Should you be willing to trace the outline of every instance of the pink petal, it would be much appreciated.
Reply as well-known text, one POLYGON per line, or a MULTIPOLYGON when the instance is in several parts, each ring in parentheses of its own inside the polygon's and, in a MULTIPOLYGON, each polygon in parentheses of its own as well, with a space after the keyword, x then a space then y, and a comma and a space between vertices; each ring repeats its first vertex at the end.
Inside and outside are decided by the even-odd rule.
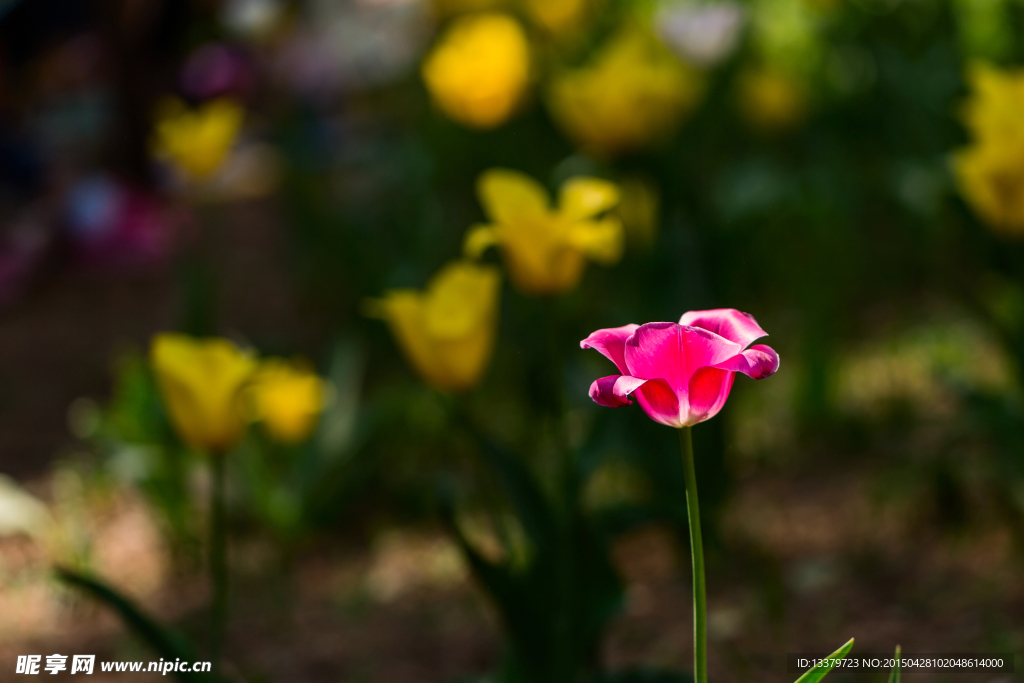
POLYGON ((752 316, 734 309, 714 309, 702 311, 691 311, 684 314, 680 320, 680 324, 704 329, 717 334, 746 348, 754 341, 767 335, 752 316))
POLYGON ((679 398, 666 381, 661 379, 655 379, 647 381, 638 388, 633 395, 637 400, 644 412, 652 419, 659 423, 678 428, 684 426, 684 422, 681 418, 679 398))
POLYGON ((680 414, 678 398, 667 382, 661 379, 646 380, 626 375, 615 375, 601 378, 593 382, 589 391, 590 397, 600 405, 608 407, 620 407, 633 403, 628 399, 631 394, 637 399, 645 413, 654 420, 660 423, 675 427, 684 426, 680 414))
POLYGON ((639 326, 634 324, 630 324, 625 326, 614 328, 601 329, 594 332, 587 338, 580 342, 581 348, 585 349, 590 348, 597 350, 615 364, 621 374, 629 374, 624 361, 624 346, 626 341, 639 326))
POLYGON ((629 399, 629 395, 644 384, 647 381, 626 375, 612 375, 595 380, 590 387, 589 394, 594 401, 600 405, 608 407, 621 407, 632 403, 629 399))
POLYGON ((717 365, 742 352, 742 347, 716 334, 700 328, 685 327, 672 323, 650 323, 639 327, 627 340, 624 355, 625 363, 630 375, 646 379, 664 378, 681 400, 686 396, 690 377, 698 368, 717 365))
POLYGON ((740 372, 754 379, 763 379, 773 374, 778 370, 780 363, 779 355, 771 348, 765 345, 754 345, 745 351, 723 362, 714 365, 714 367, 735 372, 740 372))
POLYGON ((724 406, 729 395, 735 379, 735 373, 722 369, 706 367, 696 371, 691 378, 688 389, 688 415, 686 419, 686 425, 693 425, 715 416, 724 406))

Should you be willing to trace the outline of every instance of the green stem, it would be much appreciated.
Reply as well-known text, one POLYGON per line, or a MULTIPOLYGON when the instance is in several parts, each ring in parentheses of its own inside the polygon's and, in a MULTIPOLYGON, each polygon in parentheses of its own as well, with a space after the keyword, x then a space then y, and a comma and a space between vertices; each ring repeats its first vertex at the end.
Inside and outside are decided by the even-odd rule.
POLYGON ((210 529, 209 568, 213 594, 212 603, 210 640, 211 660, 215 668, 219 665, 226 625, 228 601, 227 544, 225 517, 225 465, 226 459, 224 453, 213 453, 212 458, 213 478, 210 503, 210 529))
POLYGON ((694 683, 707 683, 706 591, 705 569, 695 469, 694 462, 691 427, 682 427, 679 432, 685 473, 687 506, 693 571, 694 620, 694 683))
POLYGON ((197 212, 199 236, 184 255, 179 264, 180 274, 179 279, 182 299, 180 329, 195 336, 208 336, 216 333, 219 281, 216 268, 224 222, 221 208, 209 206, 197 212))

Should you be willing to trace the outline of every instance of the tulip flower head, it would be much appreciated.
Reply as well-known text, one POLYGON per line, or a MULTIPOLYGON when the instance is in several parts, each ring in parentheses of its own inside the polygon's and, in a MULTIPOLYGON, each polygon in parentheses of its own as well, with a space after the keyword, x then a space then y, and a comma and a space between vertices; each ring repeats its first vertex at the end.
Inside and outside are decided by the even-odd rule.
POLYGON ((969 73, 972 94, 964 109, 963 117, 973 142, 954 157, 954 169, 960 190, 976 212, 993 228, 1003 233, 1024 235, 1024 116, 1024 69, 1002 71, 986 64, 975 64, 969 73))
POLYGON ((1009 143, 1015 145, 1024 145, 1024 122, 1020 118, 1021 107, 1024 102, 1024 68, 1001 69, 983 62, 978 62, 971 65, 967 73, 967 80, 971 90, 971 96, 963 106, 962 118, 974 141, 981 143, 1009 143))
POLYGON ((672 133, 683 117, 695 107, 703 91, 703 82, 699 74, 682 63, 652 35, 637 29, 628 29, 611 39, 591 64, 565 71, 555 79, 549 93, 549 105, 556 122, 584 149, 599 155, 608 156, 637 149, 672 133))
POLYGON ((153 340, 150 353, 151 363, 165 407, 172 424, 182 441, 192 447, 223 454, 236 444, 243 434, 246 421, 242 401, 242 389, 257 367, 255 356, 225 339, 196 339, 180 334, 159 334, 153 340))
POLYGON ((429 384, 442 391, 459 391, 468 389, 475 385, 485 370, 493 348, 500 290, 500 277, 497 269, 468 262, 456 262, 448 265, 435 275, 424 292, 408 289, 392 290, 381 299, 369 302, 367 314, 386 320, 409 362, 429 384))
POLYGON ((171 254, 175 227, 173 214, 155 196, 104 175, 99 174, 85 177, 70 188, 66 197, 66 220, 70 238, 78 253, 85 261, 97 264, 123 266, 155 265, 165 262, 171 254))
POLYGON ((467 126, 482 129, 494 128, 505 122, 520 104, 528 84, 530 67, 529 45, 522 27, 512 17, 499 13, 484 13, 457 18, 424 62, 422 71, 425 84, 435 104, 452 119, 467 126))
POLYGON ((679 323, 661 322, 598 330, 581 342, 581 348, 593 348, 613 362, 621 374, 601 378, 593 382, 589 394, 596 403, 610 408, 632 404, 629 396, 635 396, 646 414, 659 423, 678 428, 691 426, 711 418, 721 410, 728 398, 737 371, 758 380, 770 376, 779 369, 779 355, 768 346, 750 344, 767 335, 750 315, 731 309, 691 311, 683 315, 679 323))
POLYGON ((579 28, 591 7, 590 0, 526 0, 525 8, 531 19, 550 33, 557 34, 565 34, 579 28))
POLYGON ((319 416, 325 407, 329 392, 327 383, 304 364, 275 358, 263 361, 251 380, 249 392, 252 401, 253 417, 262 422, 268 434, 276 441, 286 444, 299 443, 307 439, 315 427, 319 416))
POLYGON ((660 194, 658 186, 652 181, 641 176, 626 177, 619 181, 621 199, 616 211, 623 224, 627 241, 634 246, 646 249, 653 246, 657 237, 660 220, 660 194))
POLYGON ((511 170, 496 169, 484 172, 478 183, 478 194, 491 223, 473 227, 464 242, 467 256, 477 259, 489 246, 500 246, 513 282, 523 292, 540 295, 560 293, 574 288, 580 279, 587 258, 606 264, 616 263, 622 254, 623 231, 619 218, 603 215, 618 203, 619 193, 615 184, 596 178, 578 177, 566 181, 561 188, 558 207, 552 210, 548 194, 541 185, 526 175, 511 170))
POLYGON ((195 109, 188 109, 180 100, 168 100, 161 106, 155 131, 154 145, 157 156, 170 161, 195 180, 204 180, 216 171, 230 150, 241 127, 244 117, 244 109, 232 99, 222 98, 207 103, 195 109))
POLYGON ((770 68, 761 68, 744 71, 739 75, 736 84, 737 106, 741 115, 752 128, 764 132, 781 132, 796 127, 806 118, 808 105, 807 96, 803 85, 797 78, 782 71, 770 68))

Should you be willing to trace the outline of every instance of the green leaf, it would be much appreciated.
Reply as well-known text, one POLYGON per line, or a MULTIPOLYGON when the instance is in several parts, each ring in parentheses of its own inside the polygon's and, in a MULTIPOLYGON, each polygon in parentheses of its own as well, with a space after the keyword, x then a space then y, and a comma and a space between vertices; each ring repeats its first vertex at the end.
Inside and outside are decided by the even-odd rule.
POLYGON ((480 449, 480 455, 495 477, 507 496, 527 534, 539 553, 548 552, 557 542, 555 537, 557 526, 551 507, 529 469, 513 454, 484 435, 469 418, 462 416, 462 422, 467 430, 474 438, 480 449))
POLYGON ((513 648, 531 660, 542 660, 546 642, 546 631, 542 622, 543 613, 536 603, 536 593, 528 577, 515 577, 505 566, 493 564, 479 554, 465 536, 456 521, 450 494, 443 490, 438 493, 440 505, 439 511, 442 519, 460 547, 476 577, 495 602, 504 619, 513 648))
MULTIPOLYGON (((96 578, 90 577, 69 568, 57 567, 54 572, 59 580, 83 591, 118 613, 125 624, 164 659, 171 661, 178 659, 189 661, 198 661, 195 650, 182 635, 162 625, 147 615, 130 600, 96 578)), ((179 680, 191 683, 211 683, 221 680, 211 674, 187 672, 176 672, 175 675, 179 680)))
POLYGON ((887 683, 900 683, 900 672, 901 668, 900 664, 901 652, 901 647, 897 644, 895 651, 895 663, 887 683))
POLYGON ((795 683, 817 683, 827 675, 833 668, 825 662, 843 660, 852 648, 854 641, 853 637, 844 644, 844 645, 828 656, 825 660, 803 674, 795 683))

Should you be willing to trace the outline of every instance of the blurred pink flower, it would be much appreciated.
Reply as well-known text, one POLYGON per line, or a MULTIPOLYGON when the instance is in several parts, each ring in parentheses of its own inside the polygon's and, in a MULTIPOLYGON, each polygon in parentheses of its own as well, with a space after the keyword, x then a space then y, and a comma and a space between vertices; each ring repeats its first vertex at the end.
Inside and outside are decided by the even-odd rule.
POLYGON ((115 266, 144 266, 161 264, 169 257, 173 246, 174 221, 170 211, 155 197, 105 176, 100 175, 86 178, 72 188, 66 198, 66 220, 70 239, 79 255, 87 262, 115 266))
POLYGON ((751 315, 732 309, 685 312, 679 323, 661 322, 597 330, 581 343, 581 348, 593 348, 614 362, 621 374, 600 378, 592 383, 589 394, 596 403, 610 408, 632 404, 629 395, 634 394, 647 415, 657 422, 674 427, 690 426, 711 418, 719 412, 728 398, 737 371, 756 379, 768 377, 779 369, 779 355, 767 345, 749 345, 766 334, 751 315))
POLYGON ((190 54, 182 68, 180 76, 182 90, 187 96, 200 100, 205 100, 225 96, 243 97, 250 92, 254 84, 253 66, 242 51, 222 43, 207 43, 190 54))

